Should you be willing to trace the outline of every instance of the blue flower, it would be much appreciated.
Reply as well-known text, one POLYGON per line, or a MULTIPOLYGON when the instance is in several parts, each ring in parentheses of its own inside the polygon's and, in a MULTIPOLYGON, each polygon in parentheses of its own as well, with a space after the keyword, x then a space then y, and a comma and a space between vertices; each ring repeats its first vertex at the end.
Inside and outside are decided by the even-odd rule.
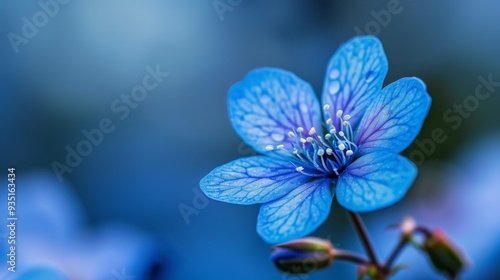
MULTIPOLYGON (((110 224, 98 227, 91 231, 85 226, 86 222, 83 207, 68 185, 60 184, 53 174, 39 173, 30 174, 26 173, 17 179, 18 186, 16 190, 16 214, 19 220, 16 236, 16 243, 8 244, 6 234, 0 242, 0 250, 9 254, 11 245, 16 245, 15 258, 15 263, 4 262, 0 275, 0 279, 10 280, 81 279, 163 279, 170 274, 173 259, 171 256, 172 250, 156 239, 130 227, 110 224), (6 270, 15 264, 15 273, 6 270)), ((0 194, 2 200, 7 201, 7 187, 0 194)))
POLYGON ((239 204, 262 203, 258 218, 257 231, 266 242, 273 243, 285 242, 309 234, 325 221, 328 216, 334 192, 339 203, 348 210, 358 212, 373 211, 392 205, 402 198, 416 177, 417 169, 408 159, 398 154, 411 144, 420 130, 431 103, 425 84, 417 78, 403 78, 381 89, 388 70, 388 63, 380 41, 371 35, 353 38, 341 46, 330 60, 324 82, 322 97, 322 108, 311 86, 290 72, 278 69, 266 68, 254 70, 230 89, 228 99, 229 117, 236 132, 247 144, 263 155, 242 158, 216 168, 200 181, 200 185, 205 194, 215 200, 239 204))

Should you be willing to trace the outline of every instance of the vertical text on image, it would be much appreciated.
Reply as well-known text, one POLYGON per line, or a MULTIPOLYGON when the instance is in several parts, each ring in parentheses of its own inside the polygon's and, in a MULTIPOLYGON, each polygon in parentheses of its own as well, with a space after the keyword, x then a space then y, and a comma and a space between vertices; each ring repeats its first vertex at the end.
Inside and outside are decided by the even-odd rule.
POLYGON ((8 184, 7 208, 8 212, 7 220, 8 238, 8 245, 7 261, 8 265, 9 265, 7 269, 11 272, 16 272, 16 228, 17 224, 16 205, 16 177, 15 168, 11 167, 12 168, 8 168, 8 174, 7 178, 8 184))

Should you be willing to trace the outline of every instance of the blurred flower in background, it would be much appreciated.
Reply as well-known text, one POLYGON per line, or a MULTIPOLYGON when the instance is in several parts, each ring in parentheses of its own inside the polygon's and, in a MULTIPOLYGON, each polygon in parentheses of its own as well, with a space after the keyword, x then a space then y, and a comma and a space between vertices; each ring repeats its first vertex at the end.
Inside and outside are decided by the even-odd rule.
MULTIPOLYGON (((422 172, 428 177, 416 183, 415 190, 428 183, 436 189, 429 191, 417 191, 414 200, 408 200, 400 205, 382 212, 375 218, 370 221, 369 228, 375 230, 373 238, 375 245, 385 257, 395 245, 395 234, 383 226, 393 222, 397 222, 406 214, 411 215, 420 224, 427 226, 432 229, 442 229, 457 246, 469 263, 460 279, 497 279, 500 275, 496 266, 500 252, 500 245, 497 240, 500 233, 500 221, 497 216, 500 211, 500 135, 495 134, 485 136, 465 146, 459 153, 453 163, 434 163, 434 168, 439 171, 434 173, 428 169, 422 172)), ((396 262, 408 265, 408 269, 403 269, 395 275, 395 279, 442 279, 442 275, 437 274, 424 254, 409 245, 396 262)))
MULTIPOLYGON (((117 279, 167 279, 173 267, 173 250, 167 243, 156 239, 130 227, 108 224, 102 227, 90 228, 86 226, 85 214, 80 203, 67 186, 59 184, 51 174, 41 173, 26 174, 17 180, 16 203, 16 215, 18 219, 16 223, 16 270, 15 275, 7 270, 8 263, 3 262, 1 271, 2 279, 38 280, 43 279, 117 279)), ((7 238, 1 238, 2 251, 9 252, 7 248, 14 244, 7 244, 7 238)))

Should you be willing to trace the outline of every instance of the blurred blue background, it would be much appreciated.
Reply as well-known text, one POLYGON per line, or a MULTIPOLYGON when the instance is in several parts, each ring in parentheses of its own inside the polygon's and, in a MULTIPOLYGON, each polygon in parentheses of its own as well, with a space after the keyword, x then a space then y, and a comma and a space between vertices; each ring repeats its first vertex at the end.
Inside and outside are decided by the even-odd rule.
MULTIPOLYGON (((238 206, 207 200, 199 191, 197 182, 213 168, 238 157, 254 154, 234 133, 227 117, 226 98, 228 88, 254 68, 268 66, 287 69, 309 82, 320 93, 328 59, 341 43, 360 33, 376 34, 383 42, 390 66, 386 84, 404 76, 418 76, 426 82, 434 103, 418 140, 428 145, 412 145, 405 153, 420 166, 419 177, 403 202, 387 210, 364 215, 377 245, 385 255, 392 246, 396 236, 385 228, 411 213, 421 223, 443 228, 469 254, 472 264, 464 279, 493 279, 499 277, 495 257, 500 255, 498 207, 500 200, 500 143, 498 114, 500 86, 483 87, 482 91, 492 93, 484 100, 473 99, 482 78, 500 82, 500 33, 499 2, 494 0, 422 1, 398 0, 368 1, 117 1, 42 0, 38 1, 4 1, 0 2, 1 40, 0 112, 2 135, 0 142, 2 200, 6 203, 7 167, 16 167, 20 207, 30 208, 19 212, 18 237, 42 244, 24 232, 46 229, 51 224, 34 226, 30 221, 48 219, 49 215, 34 214, 70 211, 62 205, 82 204, 75 216, 52 217, 56 224, 71 228, 76 216, 82 218, 77 230, 66 230, 58 240, 50 239, 64 249, 55 253, 47 246, 25 248, 26 261, 19 259, 19 273, 33 273, 31 263, 75 279, 94 270, 96 279, 119 279, 118 272, 144 279, 353 279, 356 267, 343 263, 335 263, 332 268, 306 276, 294 277, 280 274, 269 260, 269 246, 258 237, 255 228, 258 206, 238 206), (82 146, 87 138, 82 131, 96 131, 104 119, 115 129, 99 138, 98 145, 82 146), (117 242, 116 248, 149 248, 124 253, 121 261, 106 255, 107 246, 115 246, 111 240, 136 240, 117 242), (74 168, 66 164, 68 149, 78 150, 78 144, 87 153, 74 168), (155 87, 142 94, 138 89, 152 70, 170 74, 148 80, 155 87), (430 142, 436 129, 448 136, 443 143, 430 142), (37 208, 36 203, 22 203, 24 197, 50 205, 57 208, 37 208), (55 162, 68 167, 63 174, 54 171, 55 162), (47 258, 49 252, 57 257, 50 263, 36 261, 47 258), (125 101, 132 94, 140 95, 141 102, 125 101), (65 252, 70 248, 81 246, 96 249, 65 252), (74 257, 79 265, 64 262, 66 255, 74 257), (460 114, 455 107, 461 104, 465 111, 460 114), (60 192, 74 198, 67 200, 60 192), (47 194, 34 196, 37 191, 47 194)), ((329 219, 314 235, 328 239, 339 248, 362 250, 343 210, 335 202, 329 219)), ((440 277, 433 273, 421 255, 403 255, 412 267, 401 279, 440 277)), ((6 235, 4 227, 0 246, 5 246, 6 235)), ((8 268, 3 260, 0 277, 8 268)))

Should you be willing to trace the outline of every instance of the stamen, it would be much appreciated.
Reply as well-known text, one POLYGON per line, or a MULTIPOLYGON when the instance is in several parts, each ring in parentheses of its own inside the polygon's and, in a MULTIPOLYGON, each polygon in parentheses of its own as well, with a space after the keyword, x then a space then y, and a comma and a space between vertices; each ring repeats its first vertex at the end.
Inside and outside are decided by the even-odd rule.
POLYGON ((339 157, 337 152, 336 151, 332 151, 332 155, 334 158, 334 160, 328 159, 331 164, 334 168, 339 168, 339 166, 338 166, 342 161, 340 157, 339 157))
POLYGON ((299 160, 304 161, 304 160, 299 153, 298 149, 296 148, 294 148, 293 153, 299 160))
POLYGON ((324 176, 323 174, 319 174, 309 173, 304 171, 303 172, 304 168, 300 166, 296 168, 296 171, 304 175, 312 177, 320 177, 324 176))
POLYGON ((315 127, 311 127, 307 132, 303 127, 297 127, 288 131, 285 135, 289 137, 291 146, 287 143, 272 145, 265 146, 266 151, 276 151, 281 153, 286 152, 291 158, 291 163, 296 169, 296 171, 306 176, 315 177, 325 176, 325 174, 335 175, 339 176, 340 172, 339 170, 343 170, 348 162, 352 160, 351 156, 355 154, 358 148, 353 141, 352 127, 349 121, 353 116, 345 114, 343 110, 337 110, 335 115, 339 120, 337 122, 341 126, 338 131, 333 124, 332 116, 330 114, 331 107, 328 103, 323 106, 327 132, 326 130, 324 135, 322 130, 318 131, 315 127))
POLYGON ((343 152, 341 153, 342 159, 340 162, 344 165, 345 165, 346 161, 346 157, 344 153, 343 152))
MULTIPOLYGON (((329 170, 326 164, 325 163, 325 159, 322 155, 324 154, 324 150, 321 151, 323 151, 320 156, 321 161, 323 169, 325 172, 329 172, 327 171, 329 170)), ((318 154, 319 156, 319 153, 318 154)))
POLYGON ((349 137, 353 138, 354 136, 352 128, 350 125, 350 123, 347 127, 347 130, 349 137))

